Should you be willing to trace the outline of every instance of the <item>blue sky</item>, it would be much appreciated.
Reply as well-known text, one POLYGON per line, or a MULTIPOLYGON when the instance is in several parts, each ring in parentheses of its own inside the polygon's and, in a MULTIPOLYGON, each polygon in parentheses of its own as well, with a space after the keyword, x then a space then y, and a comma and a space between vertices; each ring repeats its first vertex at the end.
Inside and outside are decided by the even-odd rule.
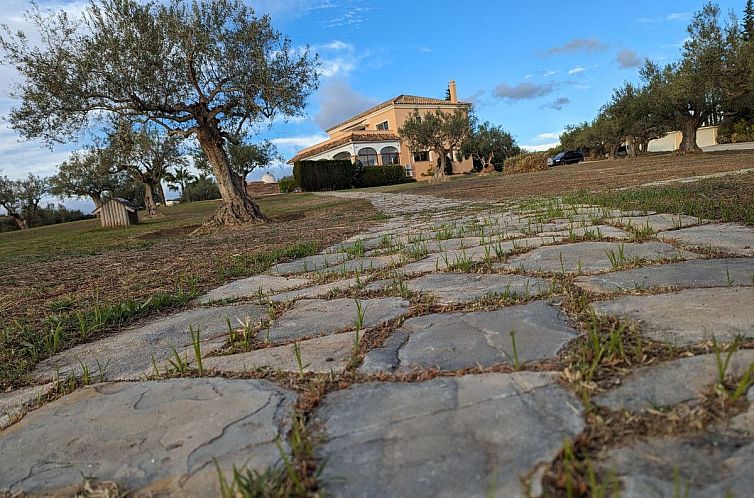
MULTIPOLYGON (((474 102, 478 116, 510 131, 521 145, 533 149, 551 146, 565 125, 591 119, 622 81, 638 81, 638 65, 647 57, 662 63, 677 59, 691 14, 702 7, 703 0, 634 1, 630 4, 589 0, 577 2, 527 1, 472 1, 259 0, 250 2, 259 12, 271 14, 275 27, 291 38, 295 46, 308 45, 321 56, 320 89, 311 97, 306 116, 260 128, 259 137, 273 140, 286 160, 301 148, 325 138, 324 128, 377 103, 403 93, 442 98, 449 79, 457 80, 459 98, 474 102)), ((33 142, 20 142, 4 120, 0 125, 0 170, 12 178, 31 173, 53 175, 56 165, 81 144, 62 145, 51 151, 33 142)), ((22 14, 28 4, 25 0, 2 0, 6 21, 14 28, 24 28, 22 14)), ((10 84, 17 78, 11 68, 0 66, 0 114, 5 115, 13 102, 8 95, 10 84)), ((43 5, 79 13, 85 1, 39 1, 43 5)), ((723 13, 734 8, 740 16, 745 0, 720 0, 723 13)), ((289 171, 282 163, 270 168, 277 177, 289 171)))

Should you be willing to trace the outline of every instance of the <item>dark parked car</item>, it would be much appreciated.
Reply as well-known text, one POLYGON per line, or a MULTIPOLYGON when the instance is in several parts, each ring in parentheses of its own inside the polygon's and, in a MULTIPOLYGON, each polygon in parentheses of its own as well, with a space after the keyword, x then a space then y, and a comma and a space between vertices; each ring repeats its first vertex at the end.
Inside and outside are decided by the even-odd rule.
POLYGON ((581 152, 577 151, 566 151, 558 154, 553 157, 548 158, 548 165, 553 166, 567 164, 574 164, 580 162, 584 160, 584 156, 581 152))

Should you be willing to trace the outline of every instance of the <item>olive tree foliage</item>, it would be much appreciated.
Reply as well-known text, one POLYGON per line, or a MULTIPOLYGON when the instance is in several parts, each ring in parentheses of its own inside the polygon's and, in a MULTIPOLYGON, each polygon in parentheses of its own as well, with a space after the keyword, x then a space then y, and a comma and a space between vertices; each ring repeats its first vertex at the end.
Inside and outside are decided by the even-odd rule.
POLYGON ((229 154, 231 167, 244 189, 247 176, 254 170, 268 165, 275 160, 281 158, 276 146, 267 139, 259 144, 244 142, 229 145, 229 154))
POLYGON ((66 160, 58 166, 58 172, 49 179, 50 187, 50 193, 59 197, 90 197, 94 203, 96 207, 101 207, 103 196, 122 187, 124 180, 124 175, 116 170, 116 163, 111 150, 98 146, 94 146, 83 150, 72 152, 66 160))
POLYGON ((237 142, 243 131, 279 115, 293 116, 302 114, 306 99, 317 86, 316 59, 308 51, 292 47, 291 42, 272 27, 269 16, 258 17, 240 0, 168 0, 163 2, 128 0, 91 0, 81 18, 73 19, 63 12, 48 13, 33 7, 26 15, 39 32, 41 44, 32 44, 24 33, 12 33, 6 28, 0 42, 7 63, 14 65, 24 78, 13 94, 22 102, 10 112, 10 122, 25 138, 40 138, 53 142, 71 139, 101 119, 113 114, 144 122, 150 122, 176 137, 194 137, 207 157, 224 199, 213 218, 217 224, 238 223, 264 218, 258 207, 235 182, 225 144, 237 142))
POLYGON ((432 180, 441 181, 446 179, 445 171, 455 152, 459 151, 462 145, 469 137, 471 132, 468 109, 464 108, 457 108, 452 112, 444 112, 440 109, 422 114, 416 109, 404 122, 399 131, 400 136, 406 140, 410 149, 415 152, 426 150, 432 150, 439 158, 432 180))
POLYGON ((648 86, 656 97, 657 109, 665 119, 683 132, 679 152, 683 154, 702 151, 696 143, 697 130, 706 122, 718 116, 721 111, 725 97, 723 86, 727 73, 725 64, 726 48, 724 32, 720 22, 720 8, 716 5, 708 2, 693 18, 687 29, 688 38, 683 47, 681 61, 661 67, 649 61, 643 67, 641 73, 648 86))
POLYGON ((12 219, 17 225, 19 229, 24 230, 29 228, 29 221, 36 215, 39 204, 42 198, 49 190, 47 179, 29 173, 27 177, 19 180, 11 180, 6 175, 0 176, 0 207, 4 208, 6 215, 12 219))
POLYGON ((461 146, 459 155, 465 158, 472 157, 476 166, 478 164, 483 167, 492 166, 498 171, 502 171, 502 166, 506 158, 519 155, 522 151, 510 133, 504 130, 501 125, 494 125, 487 121, 479 124, 473 115, 470 119, 471 123, 471 131, 467 139, 461 146))
POLYGON ((179 146, 179 138, 162 133, 154 125, 136 126, 131 122, 122 121, 117 125, 116 130, 109 136, 110 146, 117 158, 115 169, 124 172, 143 185, 144 191, 144 202, 147 214, 151 216, 157 214, 156 197, 164 204, 164 192, 162 192, 162 180, 167 178, 171 168, 185 166, 185 160, 179 146))

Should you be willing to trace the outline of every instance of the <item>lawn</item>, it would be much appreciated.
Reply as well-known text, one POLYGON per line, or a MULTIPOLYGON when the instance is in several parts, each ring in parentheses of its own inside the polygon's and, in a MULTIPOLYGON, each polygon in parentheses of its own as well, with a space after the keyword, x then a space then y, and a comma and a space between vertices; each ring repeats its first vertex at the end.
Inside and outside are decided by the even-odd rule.
POLYGON ((618 188, 638 186, 657 181, 705 175, 743 169, 754 168, 754 150, 740 151, 711 152, 685 156, 665 154, 615 160, 590 161, 574 165, 553 167, 543 171, 510 175, 496 174, 484 177, 473 175, 452 176, 450 181, 439 183, 420 182, 370 189, 377 191, 412 193, 458 199, 486 201, 500 201, 542 196, 561 195, 582 190, 601 191, 618 188))
POLYGON ((259 203, 271 222, 229 228, 202 234, 192 235, 217 206, 217 201, 200 202, 164 208, 158 217, 144 220, 137 226, 102 230, 95 219, 0 234, 0 361, 0 390, 19 383, 35 362, 57 350, 106 334, 114 329, 151 315, 186 306, 198 294, 238 278, 261 272, 278 261, 311 254, 363 230, 381 216, 368 202, 304 194, 289 194, 262 199, 259 203), (63 324, 54 349, 50 345, 50 331, 63 324), (86 335, 76 331, 87 328, 86 335))

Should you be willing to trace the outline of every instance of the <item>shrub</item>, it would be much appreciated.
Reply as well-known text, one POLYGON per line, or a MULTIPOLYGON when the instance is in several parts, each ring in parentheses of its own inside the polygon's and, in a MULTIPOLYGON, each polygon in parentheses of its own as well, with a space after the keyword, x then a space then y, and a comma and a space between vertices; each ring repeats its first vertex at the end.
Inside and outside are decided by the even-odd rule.
POLYGON ((293 170, 296 185, 305 191, 317 191, 346 189, 351 187, 354 174, 354 167, 350 160, 323 160, 317 161, 304 160, 295 162, 293 170))
POLYGON ((292 176, 285 176, 278 181, 278 185, 281 193, 286 193, 293 192, 297 187, 295 178, 292 176))
POLYGON ((504 174, 510 174, 523 173, 533 171, 545 170, 548 168, 547 163, 547 158, 548 156, 546 152, 538 152, 534 153, 528 153, 506 159, 504 165, 504 174))
POLYGON ((417 180, 406 177, 404 167, 400 165, 385 165, 383 166, 368 166, 363 168, 361 172, 354 180, 354 186, 357 188, 362 188, 413 182, 417 180))

